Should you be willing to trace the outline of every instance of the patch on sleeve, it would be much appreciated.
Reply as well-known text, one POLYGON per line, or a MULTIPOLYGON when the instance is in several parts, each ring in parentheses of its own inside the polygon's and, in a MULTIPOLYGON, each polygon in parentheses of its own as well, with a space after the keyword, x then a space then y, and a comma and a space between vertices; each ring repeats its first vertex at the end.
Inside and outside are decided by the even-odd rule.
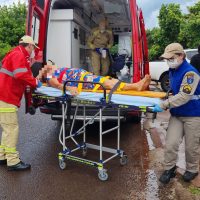
POLYGON ((183 92, 187 94, 190 94, 192 90, 192 87, 189 85, 184 85, 183 88, 183 92))
POLYGON ((192 84, 194 81, 194 73, 189 73, 185 76, 187 76, 187 82, 188 84, 192 84))

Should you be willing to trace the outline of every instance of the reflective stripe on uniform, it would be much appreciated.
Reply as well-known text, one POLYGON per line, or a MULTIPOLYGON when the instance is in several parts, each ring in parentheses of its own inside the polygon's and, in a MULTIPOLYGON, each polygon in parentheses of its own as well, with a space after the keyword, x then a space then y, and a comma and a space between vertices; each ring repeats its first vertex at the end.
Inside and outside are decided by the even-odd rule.
POLYGON ((28 72, 27 68, 19 68, 13 71, 14 76, 15 75, 19 73, 23 73, 28 72))
POLYGON ((16 148, 13 148, 5 147, 5 152, 8 153, 16 153, 17 152, 16 148))
POLYGON ((14 74, 6 69, 5 68, 1 68, 0 71, 0 73, 3 73, 12 77, 14 77, 14 74))
POLYGON ((19 73, 23 73, 28 71, 27 68, 19 68, 13 71, 13 72, 8 70, 4 68, 1 68, 0 71, 0 73, 3 73, 9 76, 13 77, 17 74, 19 73))
POLYGON ((0 113, 13 113, 17 111, 17 108, 0 108, 0 113))
POLYGON ((5 150, 5 146, 4 145, 0 145, 0 149, 5 150))

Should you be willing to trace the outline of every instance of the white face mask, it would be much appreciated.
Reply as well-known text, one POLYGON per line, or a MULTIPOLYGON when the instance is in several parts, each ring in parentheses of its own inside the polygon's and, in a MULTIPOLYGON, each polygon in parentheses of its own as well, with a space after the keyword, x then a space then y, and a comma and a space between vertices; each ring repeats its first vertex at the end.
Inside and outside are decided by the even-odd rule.
POLYGON ((33 50, 30 56, 31 59, 35 58, 35 51, 33 50))
POLYGON ((182 63, 183 62, 181 62, 176 59, 172 60, 167 60, 167 65, 168 63, 169 68, 174 69, 178 68, 182 63))

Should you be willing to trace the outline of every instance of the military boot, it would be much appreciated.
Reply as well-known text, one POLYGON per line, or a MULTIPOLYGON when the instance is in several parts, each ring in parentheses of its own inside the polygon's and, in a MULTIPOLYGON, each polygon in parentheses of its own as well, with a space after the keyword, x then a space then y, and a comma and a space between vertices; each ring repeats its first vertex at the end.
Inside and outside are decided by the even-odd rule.
POLYGON ((175 177, 176 175, 176 171, 175 173, 176 169, 176 166, 175 166, 169 170, 165 170, 161 176, 160 177, 159 181, 164 184, 165 184, 169 183, 170 179, 175 177))
POLYGON ((6 159, 4 160, 0 160, 0 165, 7 165, 7 160, 6 159))
POLYGON ((30 164, 26 164, 21 161, 17 164, 12 166, 9 166, 7 167, 8 171, 21 171, 28 170, 32 167, 31 166, 30 164))
POLYGON ((188 171, 186 171, 183 176, 183 180, 186 182, 189 182, 195 178, 198 174, 198 171, 197 173, 193 173, 188 171))

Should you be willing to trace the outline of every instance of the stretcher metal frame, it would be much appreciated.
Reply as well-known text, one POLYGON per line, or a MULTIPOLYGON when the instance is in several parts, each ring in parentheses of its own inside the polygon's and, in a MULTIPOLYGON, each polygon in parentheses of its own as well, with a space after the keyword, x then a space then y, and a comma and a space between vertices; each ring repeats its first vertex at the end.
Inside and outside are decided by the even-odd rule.
POLYGON ((66 167, 66 160, 74 161, 83 164, 96 168, 97 168, 98 172, 98 176, 101 181, 105 181, 108 179, 108 175, 107 171, 104 167, 105 164, 114 158, 119 157, 121 165, 126 165, 128 160, 123 150, 120 149, 120 110, 123 109, 146 112, 147 108, 146 106, 142 107, 114 104, 111 100, 111 98, 113 91, 106 95, 106 90, 101 83, 97 83, 81 81, 66 81, 63 88, 63 96, 59 97, 54 97, 48 96, 38 93, 34 93, 33 97, 37 99, 48 99, 58 101, 62 104, 62 122, 59 137, 59 141, 62 146, 62 151, 58 155, 59 162, 59 166, 63 171, 66 167), (83 99, 75 98, 70 95, 66 94, 66 85, 70 82, 100 84, 104 92, 99 102, 83 99), (102 119, 103 115, 103 111, 107 108, 112 108, 118 110, 117 125, 112 128, 103 131, 103 121, 102 119), (86 127, 89 125, 94 123, 94 119, 98 117, 99 119, 99 145, 92 144, 86 142, 86 127), (116 148, 103 147, 103 135, 104 135, 113 131, 117 131, 117 137, 116 148), (83 108, 83 125, 78 131, 74 131, 77 113, 80 106, 84 107, 83 108), (84 158, 87 154, 87 149, 91 149, 99 151, 99 160, 95 161, 84 158), (88 105, 97 106, 99 110, 96 114, 89 119, 86 119, 86 109, 88 105), (69 123, 71 114, 70 112, 71 104, 76 104, 75 112, 73 116, 72 123, 69 123), (71 149, 67 147, 67 143, 70 139, 75 145, 75 147, 71 149), (82 149, 83 158, 81 157, 73 155, 73 153, 82 149), (82 143, 78 142, 75 138, 80 135, 83 134, 82 143), (111 156, 104 160, 103 155, 104 152, 112 154, 111 156), (65 134, 69 131, 69 135, 65 134))

